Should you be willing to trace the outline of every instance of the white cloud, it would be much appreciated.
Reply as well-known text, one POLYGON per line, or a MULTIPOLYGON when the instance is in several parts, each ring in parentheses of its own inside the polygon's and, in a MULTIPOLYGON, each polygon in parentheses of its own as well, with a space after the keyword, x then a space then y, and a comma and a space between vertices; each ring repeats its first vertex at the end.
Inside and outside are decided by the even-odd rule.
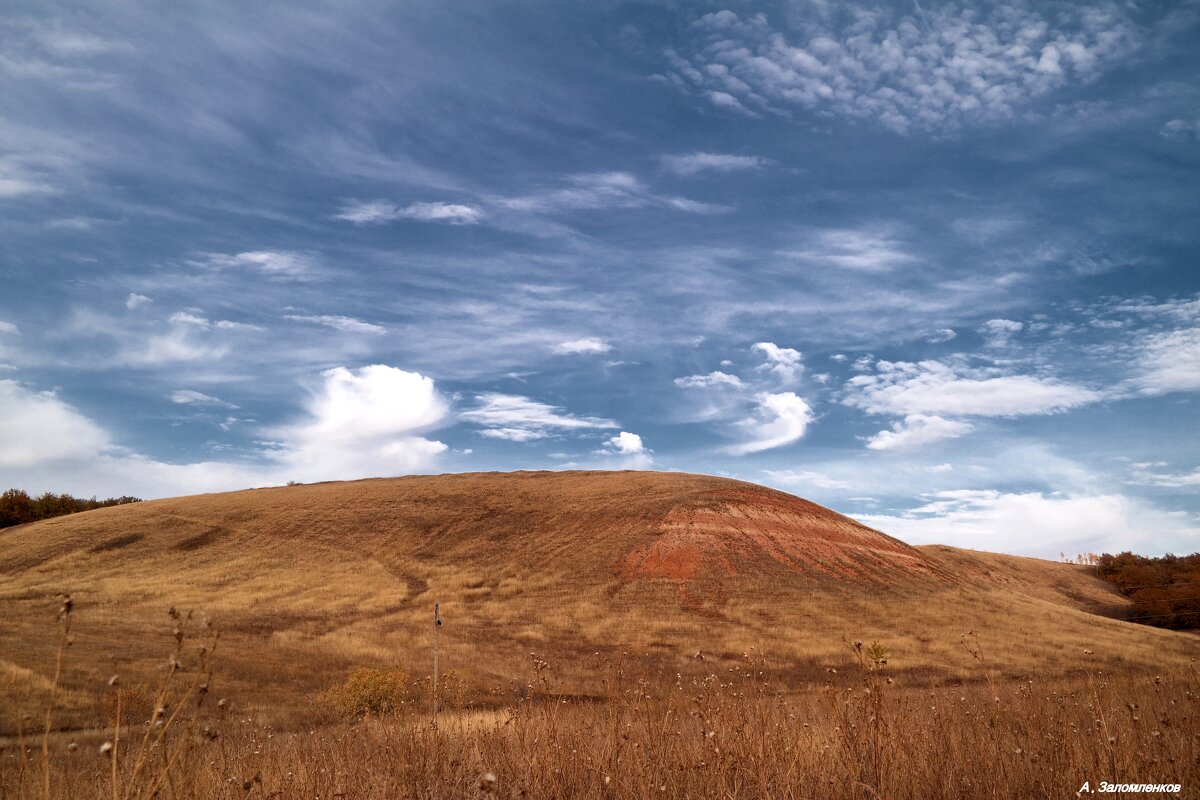
POLYGON ((477 424, 485 428, 481 434, 489 437, 517 441, 527 441, 548 437, 558 431, 615 428, 620 427, 611 420, 593 417, 578 417, 563 412, 560 408, 522 396, 497 393, 486 393, 478 396, 479 405, 475 408, 459 413, 460 419, 477 424))
POLYGON ((682 388, 711 388, 716 387, 743 388, 745 385, 741 379, 736 376, 719 371, 715 371, 705 375, 695 375, 677 378, 673 381, 675 385, 682 388))
POLYGON ((554 346, 553 351, 558 354, 602 354, 612 350, 612 346, 606 341, 593 337, 587 337, 563 342, 554 346))
POLYGON ((490 438, 518 442, 526 442, 546 438, 551 434, 545 429, 529 429, 505 427, 489 428, 479 431, 480 435, 490 438))
POLYGON ((447 447, 443 443, 424 438, 420 434, 439 426, 448 417, 448 404, 437 391, 432 378, 378 363, 355 370, 339 367, 322 372, 323 382, 306 404, 307 419, 273 432, 282 445, 272 457, 296 480, 346 479, 401 474, 426 468, 447 447))
POLYGON ((1134 381, 1141 392, 1147 395, 1158 395, 1172 392, 1200 390, 1200 328, 1193 327, 1151 335, 1142 342, 1136 368, 1139 374, 1134 381))
POLYGON ((202 406, 209 406, 222 407, 234 409, 236 405, 227 402, 219 398, 193 390, 187 389, 181 389, 171 392, 168 397, 171 401, 177 404, 186 404, 202 406))
POLYGON ((735 97, 727 92, 716 90, 708 91, 705 95, 713 105, 723 109, 735 111, 744 115, 754 117, 758 115, 750 110, 735 97))
POLYGON ((652 452, 645 447, 641 436, 630 432, 623 431, 605 441, 604 446, 598 453, 602 455, 620 457, 616 468, 625 469, 648 469, 653 463, 652 452))
POLYGON ((851 484, 845 481, 832 478, 820 472, 804 470, 765 470, 764 474, 775 484, 791 487, 807 487, 832 490, 846 490, 852 488, 851 484))
POLYGON ((67 460, 95 456, 113 446, 104 431, 51 392, 36 392, 25 388, 14 380, 4 379, 0 381, 0 469, 23 468, 42 463, 55 463, 67 460))
MULTIPOLYGON (((447 446, 420 435, 444 423, 449 408, 428 377, 383 365, 371 365, 355 371, 339 367, 322 373, 320 385, 305 404, 305 414, 296 422, 268 432, 275 441, 257 463, 208 461, 189 464, 168 464, 115 446, 102 428, 51 393, 29 391, 13 381, 0 381, 0 484, 102 495, 132 494, 151 497, 281 484, 289 480, 333 480, 392 475, 428 469, 447 446)), ((181 389, 175 402, 224 401, 181 389)))
POLYGON ((311 323, 335 329, 343 332, 380 334, 387 331, 384 327, 376 324, 363 321, 352 317, 337 315, 300 315, 290 314, 283 317, 288 320, 311 323))
POLYGON ((1140 48, 1143 35, 1125 8, 1113 2, 1065 7, 1051 14, 1027 2, 992 5, 971 2, 928 9, 923 15, 917 7, 853 6, 836 11, 812 6, 790 18, 791 29, 777 30, 763 13, 742 17, 728 10, 704 15, 693 28, 701 36, 687 58, 669 50, 670 83, 706 96, 714 105, 743 113, 804 109, 818 115, 870 120, 895 132, 952 130, 971 122, 1010 118, 1032 101, 1066 85, 1087 83, 1140 48))
POLYGON ((1050 379, 1026 375, 993 376, 989 373, 953 367, 938 361, 923 361, 918 363, 879 361, 873 374, 855 376, 846 383, 847 393, 843 400, 845 404, 874 414, 911 415, 958 415, 1002 417, 1059 412, 1098 401, 1105 397, 1101 393, 1079 386, 1050 379))
POLYGON ((680 175, 689 176, 705 171, 724 172, 762 168, 770 164, 769 160, 762 157, 704 152, 695 152, 686 154, 669 155, 662 158, 663 163, 666 168, 680 175))
POLYGON ((606 446, 616 453, 624 455, 629 455, 642 453, 646 452, 642 439, 639 435, 625 431, 621 431, 620 433, 606 441, 606 446))
POLYGON ((1073 495, 1030 493, 1005 493, 993 490, 960 490, 935 493, 924 506, 896 515, 856 515, 859 520, 912 544, 937 543, 993 551, 1053 558, 1060 552, 1117 552, 1125 550, 1147 553, 1163 552, 1173 542, 1198 540, 1200 528, 1179 515, 1158 510, 1119 494, 1073 495))
POLYGON ((865 229, 838 229, 817 232, 803 247, 786 251, 784 256, 835 269, 846 269, 861 272, 885 272, 917 262, 916 257, 909 252, 904 243, 894 238, 888 232, 865 229))
POLYGON ((756 406, 754 415, 736 424, 747 438, 742 443, 726 448, 727 452, 736 455, 746 455, 791 444, 803 437, 814 416, 807 402, 792 392, 764 393, 755 396, 756 406))
POLYGON ((771 372, 786 381, 794 381, 803 371, 802 353, 794 349, 782 347, 770 342, 759 342, 753 345, 752 350, 762 353, 768 362, 760 368, 771 372))
POLYGON ((1200 118, 1191 120, 1183 119, 1173 119, 1165 123, 1160 132, 1162 136, 1175 139, 1194 138, 1200 138, 1200 118))
POLYGON ((937 329, 927 340, 928 342, 934 344, 948 342, 953 340, 957 337, 957 333, 952 329, 937 329))
POLYGON ((1139 482, 1167 488, 1200 487, 1200 467, 1189 473, 1183 474, 1155 473, 1147 471, 1143 468, 1138 471, 1137 477, 1139 482))
POLYGON ((903 421, 894 423, 891 430, 880 431, 867 441, 867 447, 876 450, 889 450, 915 447, 947 439, 955 438, 965 435, 973 430, 972 424, 929 415, 912 414, 905 417, 903 421))
POLYGON ((125 302, 127 309, 132 310, 152 302, 151 298, 145 295, 134 293, 130 293, 125 302))
POLYGON ((202 258, 187 262, 194 266, 212 270, 238 269, 255 271, 274 279, 285 280, 306 280, 314 276, 316 268, 312 257, 306 254, 289 251, 247 251, 235 254, 204 254, 202 258))
POLYGON ((469 205, 438 202, 421 202, 402 207, 386 201, 375 201, 361 202, 355 201, 346 204, 333 218, 359 224, 379 224, 404 219, 434 222, 444 222, 454 225, 477 224, 484 214, 478 209, 469 205))
POLYGON ((547 190, 523 196, 502 198, 496 201, 502 207, 517 211, 538 212, 552 212, 609 208, 639 208, 654 207, 667 208, 690 213, 710 214, 725 211, 724 207, 683 198, 656 194, 632 173, 619 171, 569 175, 566 179, 567 187, 547 190))
POLYGON ((455 225, 476 224, 483 215, 478 209, 465 205, 434 202, 414 203, 404 210, 404 215, 413 219, 427 221, 445 222, 455 225))
POLYGON ((6 321, 0 320, 0 334, 10 334, 19 335, 19 329, 17 325, 6 321))
POLYGON ((1024 329, 1024 324, 1020 322, 1006 319, 992 319, 981 325, 980 331, 985 337, 987 346, 991 348, 1003 348, 1010 344, 1012 337, 1024 329))

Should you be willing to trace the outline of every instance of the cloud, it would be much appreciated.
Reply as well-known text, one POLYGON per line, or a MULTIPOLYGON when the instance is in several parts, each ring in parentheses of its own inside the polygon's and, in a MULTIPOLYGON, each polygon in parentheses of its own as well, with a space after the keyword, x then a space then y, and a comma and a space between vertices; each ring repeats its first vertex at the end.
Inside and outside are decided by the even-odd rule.
POLYGON ((742 443, 726 448, 727 452, 736 455, 744 455, 784 446, 793 443, 803 437, 814 416, 807 402, 792 392, 774 393, 763 392, 755 396, 756 408, 753 415, 737 424, 747 438, 742 443))
POLYGON ((842 403, 874 414, 1008 417, 1024 415, 1056 413, 1102 400, 1103 393, 1061 381, 1027 375, 1007 375, 993 376, 987 372, 952 366, 938 361, 923 361, 918 363, 880 361, 875 366, 875 373, 855 376, 846 382, 847 392, 842 403))
POLYGON ((236 405, 227 402, 219 398, 202 393, 198 391, 187 389, 174 390, 169 396, 169 399, 176 404, 186 404, 202 406, 208 406, 223 407, 233 409, 237 409, 236 405))
POLYGON ((443 222, 455 225, 477 224, 484 215, 481 211, 473 206, 440 202, 419 202, 403 207, 384 201, 375 201, 361 202, 355 201, 346 204, 333 218, 359 224, 380 224, 405 219, 434 222, 443 222))
POLYGON ((1120 64, 1141 46, 1143 35, 1124 8, 1115 3, 1067 7, 1050 15, 1025 2, 996 6, 969 2, 965 5, 952 4, 923 13, 913 7, 856 6, 837 14, 809 8, 803 15, 792 15, 792 30, 776 30, 763 13, 743 18, 728 10, 703 15, 693 28, 700 37, 687 57, 668 51, 673 85, 706 95, 714 105, 746 113, 802 109, 816 115, 868 120, 899 133, 922 130, 942 133, 970 123, 1010 118, 1035 100, 1065 86, 1088 83, 1112 66, 1120 64))
POLYGON ((449 405, 436 389, 432 378, 378 363, 355 370, 339 367, 322 372, 322 383, 304 405, 308 417, 299 422, 276 430, 273 436, 283 444, 272 456, 296 480, 347 479, 402 474, 427 468, 436 456, 448 448, 442 443, 419 435, 440 426, 448 417, 449 405))
POLYGON ((109 437, 103 430, 60 399, 52 392, 38 392, 27 389, 14 380, 4 379, 0 381, 0 468, 26 468, 37 464, 52 463, 94 456, 112 447, 109 437))
POLYGON ((987 348, 1001 348, 1009 345, 1012 337, 1024 329, 1024 323, 1005 319, 993 319, 986 322, 980 327, 980 332, 985 336, 987 348))
POLYGON ((1088 82, 1139 48, 1143 36, 1124 9, 1114 3, 1077 8, 1048 17, 1024 2, 997 7, 971 3, 934 9, 924 15, 905 6, 893 11, 879 6, 849 8, 842 14, 808 11, 792 17, 793 30, 776 30, 762 13, 743 18, 728 10, 704 15, 693 28, 700 36, 688 58, 669 50, 672 84, 707 96, 714 104, 748 113, 799 108, 818 114, 870 120, 898 132, 953 129, 969 122, 1010 117, 1031 101, 1065 85, 1088 82))
POLYGON ((779 485, 791 487, 797 486, 831 490, 845 490, 853 487, 850 483, 832 478, 820 472, 804 470, 765 470, 764 473, 771 482, 779 485))
POLYGON ((705 375, 693 375, 674 379, 674 384, 681 388, 710 388, 717 387, 740 388, 745 386, 742 380, 736 376, 719 371, 715 371, 705 375))
POLYGON ((212 253, 204 254, 202 258, 189 261, 191 265, 211 270, 224 270, 228 269, 251 270, 277 280, 308 280, 315 276, 316 268, 313 259, 307 254, 289 251, 248 251, 235 254, 222 254, 212 253))
POLYGON ((1158 395, 1174 392, 1200 390, 1200 326, 1150 335, 1140 343, 1140 353, 1135 368, 1138 374, 1134 382, 1141 393, 1147 395, 1158 395))
POLYGON ((151 298, 145 295, 134 293, 130 293, 126 299, 125 304, 128 310, 133 310, 147 304, 152 302, 151 298))
POLYGON ((611 420, 594 417, 578 417, 563 412, 560 408, 522 396, 497 393, 487 393, 476 396, 479 404, 476 408, 461 412, 458 418, 484 427, 480 434, 488 437, 522 442, 549 437, 561 431, 615 428, 620 427, 611 420))
POLYGON ((1182 119, 1173 119, 1165 123, 1160 131, 1161 135, 1167 138, 1176 139, 1196 139, 1200 138, 1200 118, 1190 120, 1182 119))
POLYGON ((0 320, 0 334, 8 334, 19 335, 19 329, 17 325, 6 321, 0 320))
POLYGON ((663 165, 669 170, 683 176, 691 176, 704 171, 727 172, 763 168, 773 162, 762 157, 704 152, 694 152, 686 154, 669 155, 662 158, 663 165))
POLYGON ((632 173, 620 171, 575 174, 566 177, 567 187, 547 190, 523 196, 501 198, 496 201, 499 205, 510 210, 549 213, 567 211, 618 208, 631 209, 653 207, 667 208, 690 213, 707 214, 727 211, 726 207, 678 197, 656 194, 632 173))
POLYGON ((1189 473, 1183 474, 1154 473, 1144 470, 1139 470, 1137 477, 1139 482, 1166 488, 1200 487, 1200 467, 1189 473))
POLYGON ((909 252, 905 244, 886 232, 866 229, 837 229, 817 232, 803 247, 783 252, 787 257, 831 268, 873 273, 887 272, 916 262, 916 257, 909 252))
POLYGON ((554 346, 553 351, 558 354, 602 354, 612 350, 612 346, 605 341, 594 337, 588 337, 563 342, 554 346))
POLYGON ((645 447, 641 436, 630 432, 622 431, 616 435, 606 440, 602 449, 596 452, 602 455, 620 457, 618 468, 625 469, 648 469, 653 463, 652 452, 645 447))
POLYGON ((926 342, 933 344, 948 342, 953 340, 957 337, 957 333, 952 329, 937 329, 932 335, 927 338, 926 342))
POLYGON ((867 448, 877 450, 886 450, 910 448, 965 435, 974 429, 971 424, 930 415, 912 414, 905 417, 903 421, 894 423, 891 430, 880 431, 867 441, 867 448))
POLYGON ((770 342, 759 342, 753 345, 752 350, 763 354, 768 362, 759 368, 768 371, 789 382, 795 380, 803 371, 802 353, 792 348, 780 347, 770 342))
MULTIPOLYGON (((93 494, 133 494, 150 497, 281 484, 289 480, 339 480, 400 474, 428 469, 447 446, 420 435, 441 425, 448 418, 448 406, 429 378, 382 364, 353 370, 340 367, 322 372, 320 384, 303 405, 305 411, 294 423, 266 431, 276 441, 253 462, 206 461, 187 464, 168 464, 114 445, 107 432, 52 393, 29 391, 13 381, 0 381, 0 483, 93 494)), ((172 393, 174 402, 231 405, 219 399, 186 389, 172 393)))
POLYGON ((283 317, 291 321, 305 322, 320 325, 344 332, 381 334, 387 331, 384 327, 376 324, 363 321, 352 317, 337 315, 300 315, 290 314, 283 317))
POLYGON ((926 505, 895 515, 855 515, 863 522, 913 544, 939 543, 985 550, 1054 558, 1060 552, 1116 552, 1128 550, 1145 553, 1163 552, 1171 541, 1194 541, 1200 530, 1185 517, 1153 508, 1120 494, 1073 495, 1033 493, 1009 493, 993 490, 953 490, 928 495, 926 505))

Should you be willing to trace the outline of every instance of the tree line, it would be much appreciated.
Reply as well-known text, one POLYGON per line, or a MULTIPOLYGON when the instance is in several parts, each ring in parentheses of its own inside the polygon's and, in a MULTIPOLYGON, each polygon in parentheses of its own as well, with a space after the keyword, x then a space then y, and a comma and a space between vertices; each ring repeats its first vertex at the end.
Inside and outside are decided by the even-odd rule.
POLYGON ((13 526, 64 515, 106 507, 131 503, 140 502, 140 498, 125 496, 100 500, 94 497, 88 499, 78 498, 68 494, 58 494, 48 492, 36 497, 30 496, 26 491, 19 489, 10 489, 0 494, 0 528, 13 526))
POLYGON ((1176 629, 1200 629, 1200 553, 1185 556, 1167 555, 1160 557, 1139 556, 1127 551, 1114 555, 1104 553, 1094 562, 1098 575, 1117 586, 1123 594, 1134 602, 1128 617, 1132 620, 1155 626, 1176 629))

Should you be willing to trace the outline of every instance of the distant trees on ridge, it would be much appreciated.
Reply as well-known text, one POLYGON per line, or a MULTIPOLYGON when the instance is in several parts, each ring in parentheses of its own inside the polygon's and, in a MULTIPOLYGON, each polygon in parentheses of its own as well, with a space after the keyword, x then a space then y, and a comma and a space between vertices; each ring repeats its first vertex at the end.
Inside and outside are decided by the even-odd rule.
POLYGON ((0 528, 23 524, 53 517, 117 505, 140 502, 140 498, 125 496, 100 500, 93 497, 89 499, 77 498, 68 494, 58 494, 47 492, 35 498, 30 496, 26 491, 19 489, 10 489, 0 494, 0 528))

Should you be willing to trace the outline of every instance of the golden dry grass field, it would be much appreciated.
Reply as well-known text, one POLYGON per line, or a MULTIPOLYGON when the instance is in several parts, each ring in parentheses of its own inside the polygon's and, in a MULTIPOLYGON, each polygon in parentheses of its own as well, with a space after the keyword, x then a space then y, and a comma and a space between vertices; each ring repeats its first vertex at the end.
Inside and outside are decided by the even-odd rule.
MULTIPOLYGON (((1013 792, 970 796, 1034 796, 1051 784, 1037 778, 1059 758, 1076 766, 1103 757, 1109 778, 1162 756, 1161 778, 1197 774, 1195 636, 1119 622, 1124 600, 1084 567, 941 547, 914 548, 806 500, 750 484, 707 476, 641 472, 519 472, 414 477, 294 486, 163 500, 82 513, 0 531, 0 733, 10 747, 0 755, 0 797, 43 796, 37 757, 18 758, 17 732, 41 731, 51 694, 55 705, 47 751, 57 787, 70 786, 69 740, 91 753, 111 732, 117 694, 127 723, 145 721, 164 678, 181 688, 199 683, 195 650, 211 622, 220 636, 209 696, 224 698, 222 763, 193 754, 179 760, 192 796, 242 796, 267 784, 231 779, 260 761, 275 782, 310 776, 275 796, 461 796, 495 788, 474 786, 480 774, 499 770, 503 792, 538 789, 539 796, 602 796, 606 786, 622 796, 871 796, 958 796, 969 766, 924 775, 917 767, 932 752, 958 747, 963 757, 1001 759, 1013 792), (346 727, 327 701, 356 668, 398 666, 413 685, 406 711, 386 725, 346 727), (1093 740, 1096 715, 1140 701, 1153 704, 1174 738, 1093 740), (440 664, 453 672, 456 710, 444 710, 435 725, 425 711, 428 693, 417 686, 432 670, 433 603, 441 606, 440 664), (71 593, 72 641, 55 684, 58 593, 71 593), (376 781, 351 774, 400 749, 407 760, 376 781), (707 750, 705 719, 722 717, 724 750, 707 750), (555 757, 581 771, 570 784, 553 782, 555 757), (779 768, 831 783, 799 791, 779 768), (178 676, 169 677, 176 627, 184 638, 178 676), (546 774, 503 767, 537 754, 546 774), (886 665, 860 656, 874 640, 887 647, 886 665), (626 774, 610 749, 643 748, 631 756, 626 774), (1028 737, 1063 733, 1062 752, 1028 737), (608 730, 588 752, 580 737, 608 730), (701 761, 721 777, 706 785, 701 761), (945 733, 968 720, 985 727, 945 733), (753 758, 734 769, 724 758, 753 758), (1068 734, 1087 728, 1081 745, 1068 734)), ((123 761, 118 772, 76 773, 80 797, 104 794, 134 766, 123 761)))

